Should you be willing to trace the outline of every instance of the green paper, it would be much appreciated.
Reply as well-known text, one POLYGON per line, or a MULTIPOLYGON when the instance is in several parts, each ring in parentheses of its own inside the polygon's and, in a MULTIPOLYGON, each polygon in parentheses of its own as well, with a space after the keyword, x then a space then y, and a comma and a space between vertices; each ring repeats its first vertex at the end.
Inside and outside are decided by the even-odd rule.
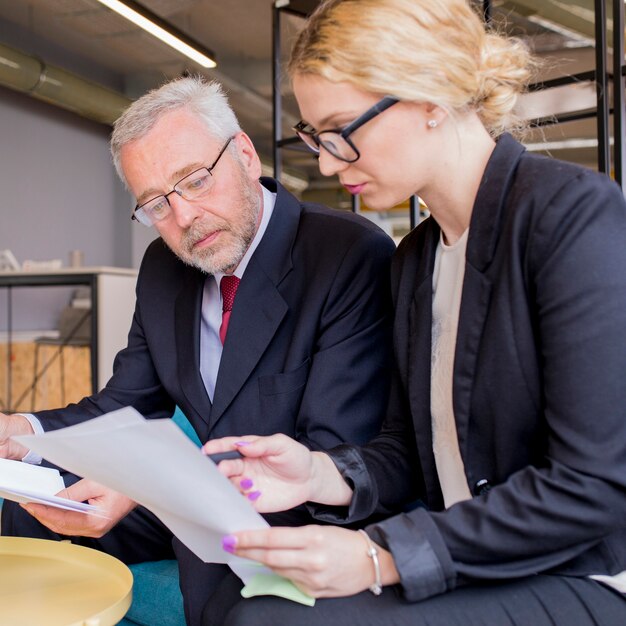
POLYGON ((248 583, 241 591, 241 595, 246 598, 262 595, 274 595, 302 604, 309 606, 314 606, 315 599, 307 595, 300 590, 289 580, 275 574, 259 573, 252 577, 248 583))

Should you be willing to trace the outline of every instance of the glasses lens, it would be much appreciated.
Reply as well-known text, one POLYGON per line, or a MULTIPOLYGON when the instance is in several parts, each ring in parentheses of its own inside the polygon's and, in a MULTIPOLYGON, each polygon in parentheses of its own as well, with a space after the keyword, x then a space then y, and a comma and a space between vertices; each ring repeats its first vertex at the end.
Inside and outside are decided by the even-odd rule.
POLYGON ((319 153, 319 147, 313 136, 304 132, 296 131, 296 133, 300 139, 304 142, 307 147, 308 148, 315 153, 319 153))
POLYGON ((166 217, 170 210, 169 204, 165 196, 159 196, 144 204, 136 210, 135 214, 140 221, 148 226, 153 224, 166 217))
POLYGON ((153 225, 153 224, 148 215, 144 212, 143 208, 139 207, 141 208, 136 209, 133 215, 136 220, 143 225, 149 227, 153 225))
POLYGON ((338 133, 331 131, 320 133, 319 140, 322 147, 335 157, 341 160, 349 162, 356 160, 359 156, 352 146, 338 133))
POLYGON ((185 200, 193 200, 201 197, 209 193, 212 187, 214 179, 207 168, 202 168, 186 177, 178 183, 175 189, 185 200))

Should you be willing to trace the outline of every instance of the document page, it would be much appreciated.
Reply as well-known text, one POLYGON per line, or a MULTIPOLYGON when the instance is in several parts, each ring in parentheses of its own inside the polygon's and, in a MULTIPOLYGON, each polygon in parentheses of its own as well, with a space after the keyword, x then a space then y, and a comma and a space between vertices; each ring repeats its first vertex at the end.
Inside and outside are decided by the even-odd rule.
POLYGON ((217 469, 216 465, 198 449, 170 419, 147 420, 131 407, 126 407, 78 425, 37 435, 19 436, 14 439, 53 463, 83 477, 91 479, 126 495, 150 510, 184 543, 205 562, 226 563, 246 582, 256 574, 266 570, 262 566, 229 554, 222 549, 221 539, 225 535, 240 530, 265 528, 268 524, 217 469))
POLYGON ((98 508, 88 504, 76 502, 56 495, 66 487, 58 470, 0 458, 0 497, 17 502, 34 502, 80 512, 98 514, 98 508))

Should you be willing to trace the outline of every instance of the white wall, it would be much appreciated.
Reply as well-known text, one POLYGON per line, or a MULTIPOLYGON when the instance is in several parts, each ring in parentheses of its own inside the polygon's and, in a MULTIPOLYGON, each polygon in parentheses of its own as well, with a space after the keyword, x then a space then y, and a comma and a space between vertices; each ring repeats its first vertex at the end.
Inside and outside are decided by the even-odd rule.
POLYGON ((105 265, 128 266, 131 262, 130 199, 115 174, 108 151, 109 128, 11 90, 0 88, 0 249, 10 248, 20 262, 27 258, 38 260, 58 258, 67 263, 69 250, 83 249, 86 265, 105 265))
MULTIPOLYGON (((90 266, 137 267, 147 242, 156 236, 154 232, 129 220, 133 201, 118 179, 110 158, 108 145, 110 128, 17 92, 0 87, 0 249, 11 249, 19 261, 61 259, 67 266, 69 252, 74 249, 84 250, 84 264, 90 266)), ((16 329, 55 329, 59 312, 68 302, 68 291, 56 289, 26 289, 14 290, 14 324, 16 329)), ((6 293, 0 293, 0 331, 6 326, 6 293)))

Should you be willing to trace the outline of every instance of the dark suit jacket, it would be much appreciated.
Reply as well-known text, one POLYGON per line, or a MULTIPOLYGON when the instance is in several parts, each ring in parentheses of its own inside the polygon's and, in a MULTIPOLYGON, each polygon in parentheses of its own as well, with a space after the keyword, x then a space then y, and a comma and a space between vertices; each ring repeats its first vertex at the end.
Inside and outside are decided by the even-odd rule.
POLYGON ((263 185, 278 193, 273 214, 265 234, 248 265, 238 290, 220 365, 213 403, 209 400, 199 370, 201 303, 205 274, 182 263, 159 238, 146 251, 138 277, 136 307, 127 347, 116 356, 113 375, 103 391, 64 409, 37 413, 46 430, 67 426, 130 404, 146 417, 169 417, 178 404, 202 440, 229 435, 287 433, 313 448, 327 448, 343 441, 364 442, 378 432, 388 394, 391 314, 391 302, 388 279, 390 259, 395 247, 392 240, 371 222, 354 214, 301 203, 276 182, 266 178, 263 185))
POLYGON ((626 571, 626 204, 619 188, 603 176, 580 167, 526 153, 521 145, 505 134, 499 141, 489 162, 475 202, 470 227, 454 369, 453 398, 459 443, 468 483, 478 496, 445 510, 433 457, 430 408, 430 375, 432 276, 440 230, 434 220, 427 220, 403 240, 394 259, 392 285, 396 307, 394 337, 397 371, 383 434, 361 451, 343 446, 333 455, 340 468, 357 486, 348 519, 364 517, 376 510, 387 514, 419 496, 427 506, 388 519, 370 529, 374 537, 393 552, 407 599, 416 600, 440 593, 462 582, 520 577, 547 570, 578 575, 626 571))

